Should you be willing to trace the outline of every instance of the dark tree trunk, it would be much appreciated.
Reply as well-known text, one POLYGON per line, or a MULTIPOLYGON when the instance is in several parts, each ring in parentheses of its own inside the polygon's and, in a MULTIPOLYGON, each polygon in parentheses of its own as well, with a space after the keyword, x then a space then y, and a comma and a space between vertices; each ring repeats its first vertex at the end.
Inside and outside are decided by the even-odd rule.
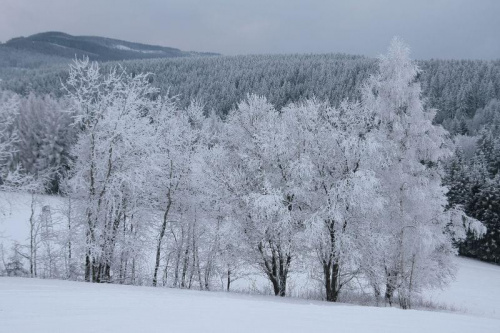
POLYGON ((157 286, 157 277, 160 263, 161 255, 161 249, 162 243, 166 230, 168 220, 168 216, 172 202, 170 198, 170 192, 169 190, 168 197, 168 201, 166 209, 164 213, 161 230, 158 238, 156 254, 155 266, 153 280, 153 286, 157 286))
POLYGON ((91 258, 90 239, 90 235, 88 230, 86 235, 87 239, 87 249, 85 257, 85 281, 87 282, 91 282, 92 277, 91 266, 91 258))
POLYGON ((392 306, 392 300, 394 291, 394 287, 388 282, 386 285, 385 299, 387 303, 389 303, 390 306, 392 306))
POLYGON ((386 285, 385 296, 385 300, 391 307, 393 300, 394 292, 396 289, 396 283, 397 273, 395 272, 386 272, 386 285))
POLYGON ((340 279, 340 268, 338 255, 336 253, 336 245, 335 222, 334 220, 326 220, 325 225, 328 231, 329 241, 329 246, 327 249, 319 248, 322 258, 322 262, 324 277, 326 296, 326 300, 329 302, 337 302, 340 290, 342 286, 340 279))
POLYGON ((90 256, 88 252, 87 251, 85 258, 85 280, 86 282, 90 282, 91 277, 90 270, 90 256))
MULTIPOLYGON (((93 220, 92 213, 89 207, 87 209, 87 225, 88 229, 86 233, 87 250, 85 258, 85 281, 90 282, 95 280, 94 263, 94 259, 92 258, 91 247, 94 241, 93 234, 93 220)), ((95 179, 94 174, 95 170, 95 166, 94 162, 95 158, 95 136, 93 132, 91 135, 91 142, 90 146, 91 150, 90 159, 91 162, 90 167, 90 173, 89 196, 88 200, 90 204, 95 196, 95 179)))
POLYGON ((34 205, 35 203, 34 194, 32 194, 31 199, 31 204, 30 225, 30 277, 36 277, 35 260, 36 262, 35 250, 34 227, 35 229, 34 222, 34 205))
MULTIPOLYGON (((161 229, 158 238, 156 255, 155 262, 155 266, 153 280, 153 286, 157 286, 157 279, 160 262, 161 256, 161 248, 167 225, 168 217, 169 213, 172 203, 172 184, 170 184, 167 193, 167 203, 163 218, 161 229)), ((174 162, 170 161, 170 166, 169 179, 172 180, 173 172, 173 163, 174 162)))
POLYGON ((336 302, 338 299, 340 289, 339 286, 339 265, 335 263, 330 262, 323 266, 325 282, 326 292, 326 300, 329 302, 336 302))
POLYGON ((73 276, 72 255, 72 244, 71 239, 72 235, 71 226, 71 198, 69 198, 68 201, 68 236, 69 234, 68 243, 68 271, 67 278, 72 280, 73 276))
POLYGON ((286 296, 286 285, 288 276, 289 268, 291 261, 291 255, 288 253, 282 253, 282 250, 280 246, 276 246, 273 242, 269 241, 269 247, 271 254, 270 256, 266 255, 264 247, 262 243, 258 244, 258 249, 261 255, 263 261, 262 266, 272 285, 275 296, 279 296, 283 297, 286 296))
POLYGON ((186 286, 186 280, 187 272, 189 264, 189 257, 191 242, 190 243, 191 228, 191 224, 189 224, 188 227, 186 238, 186 246, 184 252, 183 262, 181 280, 181 288, 185 288, 186 286))

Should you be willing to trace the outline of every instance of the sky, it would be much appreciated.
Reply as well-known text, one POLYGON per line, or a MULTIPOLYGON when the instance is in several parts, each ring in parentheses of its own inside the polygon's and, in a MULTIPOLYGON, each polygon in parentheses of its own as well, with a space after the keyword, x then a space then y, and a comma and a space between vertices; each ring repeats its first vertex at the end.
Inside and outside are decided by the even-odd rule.
POLYGON ((393 36, 400 36, 411 46, 413 57, 417 59, 441 58, 450 59, 500 59, 500 0, 282 0, 47 0, 0 0, 0 41, 5 42, 10 38, 48 31, 60 31, 75 35, 91 35, 115 38, 136 42, 175 47, 182 50, 216 52, 228 55, 247 54, 303 53, 344 53, 376 56, 384 52, 393 36))

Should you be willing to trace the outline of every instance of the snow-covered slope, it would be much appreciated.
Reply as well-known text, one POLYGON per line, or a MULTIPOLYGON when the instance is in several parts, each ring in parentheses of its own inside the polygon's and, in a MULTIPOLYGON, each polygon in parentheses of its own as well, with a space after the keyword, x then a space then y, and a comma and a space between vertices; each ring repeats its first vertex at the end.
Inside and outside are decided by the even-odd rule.
POLYGON ((87 333, 94 332, 118 333, 137 332, 288 332, 379 332, 392 333, 431 332, 450 333, 499 332, 500 320, 451 313, 340 305, 291 299, 281 299, 270 296, 251 296, 223 293, 114 285, 101 285, 76 282, 19 278, 0 278, 0 332, 32 333, 55 332, 87 333))
MULTIPOLYGON (((500 319, 500 266, 486 263, 471 259, 463 258, 457 258, 458 264, 458 272, 455 281, 451 283, 448 287, 442 290, 434 290, 426 293, 425 298, 435 303, 440 303, 452 308, 471 314, 482 316, 492 317, 500 319)), ((498 326, 498 332, 500 332, 500 326, 498 326)))

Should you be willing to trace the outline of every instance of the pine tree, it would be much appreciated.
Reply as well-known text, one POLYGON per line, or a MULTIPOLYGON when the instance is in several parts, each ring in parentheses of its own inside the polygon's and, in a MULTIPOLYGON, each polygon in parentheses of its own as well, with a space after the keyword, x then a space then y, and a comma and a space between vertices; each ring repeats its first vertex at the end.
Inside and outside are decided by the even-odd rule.
POLYGON ((483 238, 478 240, 470 239, 465 243, 466 250, 465 254, 490 262, 500 263, 500 176, 496 175, 493 179, 487 179, 485 183, 481 185, 480 189, 473 197, 468 207, 471 215, 483 222, 487 229, 487 231, 483 238))
POLYGON ((469 172, 469 163, 464 158, 464 154, 462 149, 459 146, 455 151, 454 155, 446 165, 445 170, 445 175, 443 179, 443 183, 448 189, 447 195, 448 201, 448 207, 459 205, 465 206, 470 201, 471 183, 469 172))
MULTIPOLYGON (((500 193, 499 172, 500 156, 498 147, 500 140, 495 138, 492 134, 492 127, 483 129, 474 158, 469 162, 464 161, 462 168, 468 168, 468 173, 464 175, 464 183, 468 182, 466 193, 460 200, 467 214, 483 222, 487 230, 485 236, 480 239, 475 238, 473 234, 469 233, 466 240, 460 243, 460 254, 496 263, 500 262, 500 252, 499 248, 500 240, 499 207, 500 193)), ((455 200, 455 193, 461 189, 456 182, 450 184, 450 191, 448 194, 449 200, 455 200)), ((448 170, 448 178, 453 174, 451 170, 448 170)))

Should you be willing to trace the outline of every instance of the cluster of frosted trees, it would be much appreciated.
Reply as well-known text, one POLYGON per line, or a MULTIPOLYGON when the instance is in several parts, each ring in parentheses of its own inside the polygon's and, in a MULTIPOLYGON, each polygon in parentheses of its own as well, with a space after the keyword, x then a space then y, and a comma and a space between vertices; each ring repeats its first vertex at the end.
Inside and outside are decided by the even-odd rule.
POLYGON ((72 127, 78 130, 78 138, 72 149, 73 161, 60 186, 68 200, 66 257, 70 267, 77 267, 72 277, 97 282, 161 285, 185 288, 230 288, 232 282, 255 267, 267 278, 275 295, 286 296, 290 273, 306 269, 322 281, 324 298, 334 302, 354 280, 368 286, 377 298, 383 295, 389 304, 397 300, 402 308, 410 308, 412 296, 423 289, 442 286, 453 276, 454 242, 464 239, 468 231, 480 236, 485 230, 479 222, 466 216, 459 206, 449 206, 441 179, 441 161, 452 154, 446 131, 432 123, 435 112, 424 107, 417 77, 419 69, 409 58, 408 47, 395 39, 387 56, 380 59, 377 72, 364 82, 359 101, 341 103, 336 107, 315 98, 288 105, 278 110, 262 96, 250 95, 223 119, 213 113, 205 117, 201 104, 193 102, 186 108, 179 107, 175 99, 161 96, 145 74, 130 75, 119 68, 103 73, 95 63, 76 61, 71 67, 68 79, 64 87, 75 115, 72 127))
POLYGON ((401 307, 410 307, 411 294, 426 287, 439 286, 451 276, 450 256, 454 253, 452 242, 465 238, 465 231, 470 228, 480 235, 483 231, 477 221, 467 218, 457 206, 447 209, 446 190, 441 184, 440 161, 451 152, 446 148, 445 131, 431 124, 435 112, 425 110, 420 99, 420 86, 415 80, 418 70, 408 58, 407 49, 395 40, 386 58, 381 59, 379 73, 371 77, 364 86, 360 103, 344 103, 335 108, 314 100, 288 106, 277 112, 264 98, 251 96, 229 115, 222 127, 216 144, 210 150, 206 175, 216 189, 216 200, 244 249, 270 280, 276 295, 285 295, 288 275, 294 261, 307 260, 308 264, 317 266, 325 286, 327 300, 335 302, 344 285, 362 275, 378 296, 383 291, 389 304, 397 291, 401 307))

